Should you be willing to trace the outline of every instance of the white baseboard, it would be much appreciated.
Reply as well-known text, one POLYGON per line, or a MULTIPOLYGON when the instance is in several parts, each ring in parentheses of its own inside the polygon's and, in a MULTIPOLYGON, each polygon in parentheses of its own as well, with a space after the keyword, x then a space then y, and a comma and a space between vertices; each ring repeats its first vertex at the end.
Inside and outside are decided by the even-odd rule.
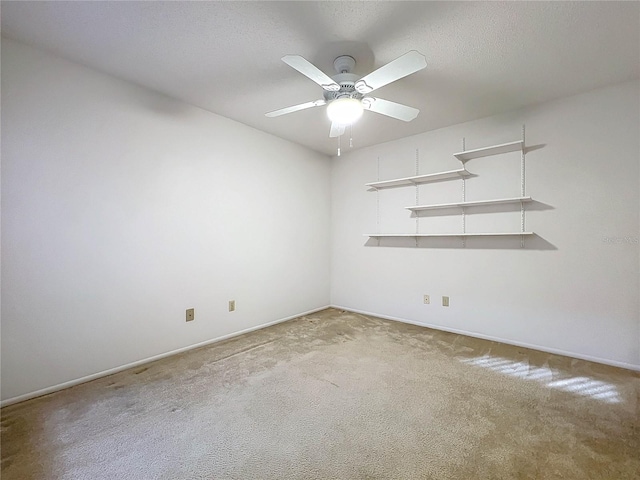
POLYGON ((247 333, 264 328, 296 318, 314 313, 331 307, 327 305, 322 307, 297 314, 229 334, 218 337, 174 350, 137 361, 93 374, 59 384, 32 392, 7 399, 0 402, 0 407, 4 407, 13 404, 52 393, 83 383, 113 374, 151 362, 184 352, 197 348, 225 340, 247 333))
POLYGON ((442 326, 408 320, 402 318, 374 313, 336 305, 331 305, 332 308, 338 309, 370 316, 434 329, 481 339, 488 340, 511 345, 569 357, 622 368, 634 371, 640 371, 640 365, 637 365, 573 352, 510 340, 502 338, 462 330, 443 327, 442 326))

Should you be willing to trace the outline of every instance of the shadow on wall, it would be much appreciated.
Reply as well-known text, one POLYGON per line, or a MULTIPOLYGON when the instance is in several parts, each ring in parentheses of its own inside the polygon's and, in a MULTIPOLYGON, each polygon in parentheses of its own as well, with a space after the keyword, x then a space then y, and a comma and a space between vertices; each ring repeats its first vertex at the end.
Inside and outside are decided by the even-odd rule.
POLYGON ((536 145, 526 146, 524 148, 524 153, 526 154, 533 151, 544 148, 548 144, 540 144, 536 145))
MULTIPOLYGON (((141 86, 139 90, 127 89, 122 93, 124 102, 126 106, 137 105, 144 111, 150 111, 165 116, 179 118, 187 117, 193 114, 195 107, 184 102, 177 100, 159 92, 147 90, 141 86)), ((113 99, 115 103, 118 100, 113 99)))

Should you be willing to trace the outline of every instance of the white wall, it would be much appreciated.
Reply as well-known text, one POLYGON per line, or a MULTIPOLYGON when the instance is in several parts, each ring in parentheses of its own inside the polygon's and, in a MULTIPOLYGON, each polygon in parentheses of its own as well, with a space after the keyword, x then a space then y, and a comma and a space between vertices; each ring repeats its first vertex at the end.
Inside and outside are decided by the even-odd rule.
POLYGON ((187 346, 326 306, 329 302, 330 159, 299 146, 232 121, 9 40, 2 40, 2 399, 10 399, 187 346), (196 321, 185 324, 185 308, 196 308, 196 321), (226 301, 236 299, 238 311, 229 314, 226 301))
MULTIPOLYGON (((267 134, 12 41, 2 40, 2 400, 13 399, 127 364, 333 304, 347 308, 633 367, 640 367, 639 281, 639 84, 630 82, 526 110, 458 125, 358 151, 332 160, 267 134), (460 167, 451 154, 460 150, 463 136, 469 149, 519 138, 521 124, 527 124, 527 194, 539 201, 527 209, 526 226, 539 235, 520 250, 518 240, 470 240, 464 250, 457 241, 389 242, 396 247, 379 247, 361 235, 379 229, 389 232, 414 232, 416 223, 402 207, 416 203, 414 188, 367 192, 364 182, 415 174, 415 149, 419 149, 420 174, 460 167), (196 307, 196 322, 184 323, 184 310, 196 307), (440 295, 451 296, 450 308, 439 306, 440 295), (238 311, 226 312, 229 299, 237 300, 238 311), (432 295, 432 305, 422 304, 422 294, 432 295)), ((519 195, 519 156, 511 155, 470 161, 467 168, 479 176, 467 181, 467 200, 519 195)), ((520 228, 519 212, 493 208, 467 216, 467 231, 520 228)), ((461 181, 420 186, 420 204, 460 200, 461 181)), ((436 216, 420 219, 420 232, 460 231, 460 216, 436 216)))
MULTIPOLYGON (((537 107, 454 126, 357 151, 332 160, 332 264, 331 297, 333 305, 442 328, 630 367, 640 368, 639 275, 639 231, 640 85, 631 82, 548 103, 537 107), (518 239, 471 239, 463 249, 460 240, 421 240, 417 249, 413 240, 382 241, 382 247, 362 236, 378 230, 387 233, 415 232, 416 222, 403 207, 416 204, 415 187, 369 192, 363 185, 373 181, 415 175, 415 150, 419 149, 419 174, 455 169, 462 165, 451 155, 461 150, 463 136, 469 149, 521 139, 521 125, 526 124, 526 145, 533 148, 526 154, 526 194, 538 201, 526 209, 526 229, 538 234, 522 250, 518 239), (450 295, 451 307, 441 307, 441 295, 450 295), (431 305, 423 304, 423 294, 432 295, 431 305)), ((468 161, 467 168, 479 176, 466 181, 466 200, 520 196, 520 154, 514 153, 468 161)), ((467 216, 467 232, 520 231, 519 206, 514 212, 493 207, 481 209, 467 216)), ((419 204, 461 201, 462 180, 419 186, 419 204)), ((419 220, 419 231, 426 233, 462 231, 461 215, 434 215, 419 220)))

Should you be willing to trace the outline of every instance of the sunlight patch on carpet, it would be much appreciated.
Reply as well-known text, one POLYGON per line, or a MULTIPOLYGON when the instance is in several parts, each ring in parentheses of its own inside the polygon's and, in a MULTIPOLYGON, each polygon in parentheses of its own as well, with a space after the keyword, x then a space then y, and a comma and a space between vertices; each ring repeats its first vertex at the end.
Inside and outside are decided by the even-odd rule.
POLYGON ((527 380, 534 380, 541 383, 547 387, 599 400, 608 403, 618 403, 622 401, 617 387, 613 384, 585 376, 568 376, 558 379, 559 373, 546 367, 531 366, 527 361, 516 361, 500 357, 484 355, 485 356, 461 360, 463 363, 488 369, 500 373, 527 380))

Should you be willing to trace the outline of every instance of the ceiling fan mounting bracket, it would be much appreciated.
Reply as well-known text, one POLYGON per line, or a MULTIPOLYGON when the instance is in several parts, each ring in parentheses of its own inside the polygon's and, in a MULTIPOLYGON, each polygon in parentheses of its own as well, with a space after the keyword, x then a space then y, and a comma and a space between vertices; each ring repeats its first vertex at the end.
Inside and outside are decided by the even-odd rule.
POLYGON ((351 73, 356 63, 355 59, 352 57, 347 55, 343 55, 338 57, 334 61, 334 67, 337 73, 340 74, 347 73, 351 73))

